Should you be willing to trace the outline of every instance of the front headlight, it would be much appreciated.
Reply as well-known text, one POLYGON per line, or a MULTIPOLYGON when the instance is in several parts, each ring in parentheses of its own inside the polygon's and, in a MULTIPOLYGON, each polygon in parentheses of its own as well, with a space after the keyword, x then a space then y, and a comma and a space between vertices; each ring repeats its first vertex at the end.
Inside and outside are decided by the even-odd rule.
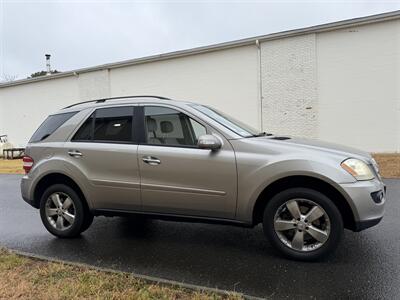
POLYGON ((374 175, 371 169, 366 163, 361 160, 353 158, 348 158, 350 159, 347 159, 341 163, 341 167, 344 169, 354 177, 358 180, 370 180, 374 178, 374 175))
POLYGON ((372 159, 372 164, 377 174, 378 174, 380 173, 379 166, 375 159, 373 157, 372 159))

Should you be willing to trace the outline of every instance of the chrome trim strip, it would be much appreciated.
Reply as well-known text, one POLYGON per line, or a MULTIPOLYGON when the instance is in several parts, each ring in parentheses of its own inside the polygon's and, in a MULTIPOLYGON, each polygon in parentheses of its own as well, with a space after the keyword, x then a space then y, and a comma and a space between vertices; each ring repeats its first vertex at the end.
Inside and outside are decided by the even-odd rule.
POLYGON ((198 194, 215 195, 226 195, 226 192, 224 191, 211 190, 195 188, 186 187, 172 186, 165 185, 151 184, 146 184, 142 183, 141 186, 143 190, 147 190, 162 191, 171 192, 192 193, 198 194))
POLYGON ((106 180, 94 179, 90 181, 92 182, 91 183, 96 186, 97 186, 118 187, 136 189, 139 189, 140 187, 140 183, 138 182, 132 182, 116 181, 106 180))

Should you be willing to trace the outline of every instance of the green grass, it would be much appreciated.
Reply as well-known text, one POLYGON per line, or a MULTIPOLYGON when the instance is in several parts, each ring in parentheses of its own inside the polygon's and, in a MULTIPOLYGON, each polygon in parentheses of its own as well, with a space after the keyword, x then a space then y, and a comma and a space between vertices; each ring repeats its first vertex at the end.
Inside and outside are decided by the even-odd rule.
POLYGON ((243 299, 239 294, 217 294, 204 291, 195 291, 174 286, 148 283, 127 273, 118 273, 104 272, 84 267, 78 267, 60 263, 56 263, 23 257, 4 249, 0 249, 0 299, 89 299, 178 299, 194 299, 198 300, 209 299, 243 299))

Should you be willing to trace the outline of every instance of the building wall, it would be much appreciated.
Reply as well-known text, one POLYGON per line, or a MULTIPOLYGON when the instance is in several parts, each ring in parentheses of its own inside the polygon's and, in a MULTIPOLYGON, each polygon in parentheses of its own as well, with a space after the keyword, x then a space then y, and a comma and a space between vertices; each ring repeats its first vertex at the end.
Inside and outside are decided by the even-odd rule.
POLYGON ((316 138, 318 137, 318 111, 317 78, 316 47, 315 34, 309 34, 300 36, 275 40, 267 42, 261 43, 262 89, 262 96, 263 128, 265 131, 279 134, 286 134, 316 138))
POLYGON ((373 152, 400 152, 400 20, 386 22, 300 36, 268 41, 261 44, 263 130, 274 133, 316 138, 347 145, 373 152))
MULTIPOLYGON (((105 69, 107 70, 103 70, 92 72, 79 74, 77 82, 78 86, 79 93, 79 97, 78 101, 83 101, 87 100, 94 99, 106 98, 111 96, 109 77, 109 70, 105 69)), ((72 102, 76 102, 76 99, 71 99, 72 102)))
POLYGON ((376 152, 400 152, 400 20, 393 21, 317 34, 317 50, 319 115, 318 136, 336 142, 376 152))
POLYGON ((177 99, 194 101, 199 103, 211 105, 232 115, 255 127, 260 128, 260 112, 258 78, 257 70, 258 66, 257 48, 253 46, 246 46, 231 49, 206 53, 133 66, 114 69, 110 70, 110 77, 111 95, 140 95, 144 94, 161 95, 177 99))
POLYGON ((8 134, 10 143, 11 142, 16 146, 24 146, 37 128, 49 114, 54 112, 61 108, 71 104, 71 99, 79 99, 79 92, 76 77, 66 77, 60 79, 41 81, 38 82, 3 88, 0 89, 0 134, 8 134))

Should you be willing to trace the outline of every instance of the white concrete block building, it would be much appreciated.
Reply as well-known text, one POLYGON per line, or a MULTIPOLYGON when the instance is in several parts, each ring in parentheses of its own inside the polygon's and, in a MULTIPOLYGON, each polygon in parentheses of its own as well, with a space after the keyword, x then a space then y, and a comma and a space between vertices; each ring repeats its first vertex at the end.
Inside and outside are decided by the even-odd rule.
POLYGON ((6 134, 15 145, 24 146, 33 132, 48 114, 72 103, 99 98, 142 94, 159 95, 177 99, 190 100, 210 105, 226 112, 243 121, 268 132, 316 138, 356 147, 373 152, 400 152, 400 11, 343 21, 220 44, 125 61, 35 78, 19 80, 0 84, 0 134, 6 134))

